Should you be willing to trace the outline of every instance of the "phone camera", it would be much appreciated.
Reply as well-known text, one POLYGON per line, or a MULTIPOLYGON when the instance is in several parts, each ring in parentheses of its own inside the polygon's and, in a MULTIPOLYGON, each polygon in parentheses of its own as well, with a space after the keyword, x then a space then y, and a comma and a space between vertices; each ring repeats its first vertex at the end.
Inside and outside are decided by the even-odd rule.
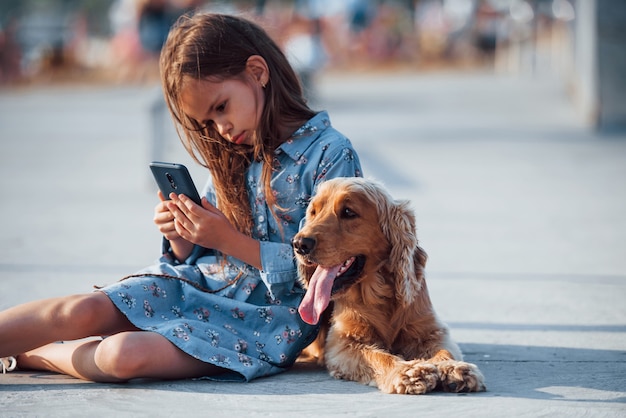
POLYGON ((177 187, 177 186, 172 175, 170 173, 166 173, 166 177, 168 181, 169 181, 172 188, 172 189, 176 189, 177 187))

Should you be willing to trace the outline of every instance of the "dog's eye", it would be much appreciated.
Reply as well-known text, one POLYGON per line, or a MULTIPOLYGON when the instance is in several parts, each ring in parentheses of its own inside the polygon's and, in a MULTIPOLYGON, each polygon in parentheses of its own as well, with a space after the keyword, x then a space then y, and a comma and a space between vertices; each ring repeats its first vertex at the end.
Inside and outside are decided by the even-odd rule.
POLYGON ((341 217, 351 219, 349 218, 354 218, 358 217, 358 214, 348 207, 343 208, 343 209, 341 213, 341 217))

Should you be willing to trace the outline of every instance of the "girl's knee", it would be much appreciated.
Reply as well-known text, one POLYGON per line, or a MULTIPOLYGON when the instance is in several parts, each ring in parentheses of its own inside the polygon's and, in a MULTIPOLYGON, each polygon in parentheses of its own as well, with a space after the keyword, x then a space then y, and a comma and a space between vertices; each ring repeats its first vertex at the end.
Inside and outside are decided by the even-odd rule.
POLYGON ((111 311, 114 307, 106 295, 98 292, 96 293, 71 296, 59 299, 50 307, 50 317, 53 323, 65 327, 70 327, 76 330, 86 332, 84 336, 93 335, 97 335, 97 330, 101 328, 103 321, 112 316, 111 311))
POLYGON ((146 358, 146 347, 141 345, 141 339, 137 337, 137 332, 122 332, 106 338, 99 345, 95 354, 95 362, 102 372, 111 377, 124 381, 136 378, 145 377, 146 358))

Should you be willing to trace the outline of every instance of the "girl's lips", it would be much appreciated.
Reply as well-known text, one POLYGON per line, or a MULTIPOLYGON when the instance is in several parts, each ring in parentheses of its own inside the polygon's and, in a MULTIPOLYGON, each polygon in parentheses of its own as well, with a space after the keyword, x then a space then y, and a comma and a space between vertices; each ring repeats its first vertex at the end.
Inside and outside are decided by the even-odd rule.
POLYGON ((239 134, 232 138, 232 142, 239 145, 240 144, 245 140, 245 132, 243 132, 239 134))

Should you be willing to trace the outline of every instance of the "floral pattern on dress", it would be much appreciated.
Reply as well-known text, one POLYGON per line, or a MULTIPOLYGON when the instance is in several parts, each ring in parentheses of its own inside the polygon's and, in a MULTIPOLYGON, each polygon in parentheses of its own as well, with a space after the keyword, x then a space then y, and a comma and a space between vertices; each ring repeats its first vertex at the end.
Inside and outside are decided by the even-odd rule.
POLYGON ((203 322, 209 322, 210 312, 208 309, 204 308, 198 308, 193 310, 193 312, 196 316, 197 318, 203 322))
POLYGON ((217 354, 210 357, 211 362, 219 366, 226 368, 230 368, 231 366, 230 358, 227 357, 221 354, 217 354))
POLYGON ((240 363, 244 365, 245 367, 249 367, 253 366, 253 362, 254 364, 252 357, 246 355, 241 353, 238 354, 238 359, 240 363))
POLYGON ((118 292, 118 296, 121 298, 121 302, 123 302, 127 307, 133 309, 136 305, 136 300, 133 296, 126 292, 118 292))
POLYGON ((147 291, 151 292, 154 297, 161 297, 166 298, 167 294, 165 290, 161 289, 161 287, 154 281, 149 285, 144 285, 143 287, 145 291, 147 291))
POLYGON ((261 307, 256 309, 259 314, 260 318, 262 318, 267 324, 271 323, 274 317, 272 310, 270 307, 261 307))
POLYGON ((177 318, 184 318, 184 315, 182 309, 178 306, 172 306, 170 310, 177 318))
POLYGON ((277 344, 281 344, 284 342, 288 344, 291 344, 297 341, 302 335, 301 330, 297 329, 292 329, 286 325, 282 333, 274 336, 277 344))
POLYGON ((244 321, 245 319, 245 312, 241 311, 238 307, 234 307, 236 308, 231 309, 232 317, 239 320, 244 321))
POLYGON ((256 346, 256 350, 258 354, 258 358, 263 361, 272 363, 273 361, 270 355, 264 350, 265 346, 266 345, 262 343, 257 341, 255 344, 256 346))
POLYGON ((209 338, 209 341, 212 347, 217 347, 219 346, 220 338, 220 334, 217 332, 211 329, 207 330, 206 329, 206 334, 209 338))
POLYGON ((181 326, 175 327, 173 331, 173 335, 174 337, 179 338, 185 341, 189 341, 190 337, 189 334, 193 333, 193 328, 187 323, 183 323, 181 326))
POLYGON ((143 305, 144 312, 145 316, 150 318, 154 316, 155 312, 148 300, 144 300, 143 305))

